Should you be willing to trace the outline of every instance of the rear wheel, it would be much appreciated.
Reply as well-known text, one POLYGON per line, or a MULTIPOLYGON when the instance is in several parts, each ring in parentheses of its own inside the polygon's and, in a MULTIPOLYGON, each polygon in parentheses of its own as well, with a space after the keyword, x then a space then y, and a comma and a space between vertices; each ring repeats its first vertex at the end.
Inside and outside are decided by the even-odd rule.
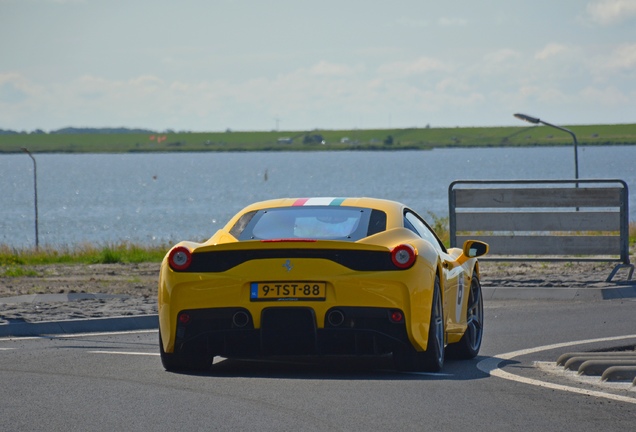
POLYGON ((191 353, 165 353, 161 336, 159 333, 160 358, 164 369, 171 372, 182 371, 201 371, 208 370, 212 363, 213 357, 207 354, 191 353))
POLYGON ((468 301, 467 314, 467 329, 459 342, 452 344, 447 347, 447 353, 454 358, 459 359, 472 359, 478 355, 482 343, 484 318, 483 307, 483 299, 480 282, 477 276, 473 274, 468 301))
POLYGON ((445 329, 444 328, 443 308, 440 290, 440 285, 439 278, 436 277, 434 289, 428 339, 427 350, 423 352, 409 351, 403 351, 394 353, 394 360, 397 370, 414 371, 437 372, 442 369, 444 362, 445 329))

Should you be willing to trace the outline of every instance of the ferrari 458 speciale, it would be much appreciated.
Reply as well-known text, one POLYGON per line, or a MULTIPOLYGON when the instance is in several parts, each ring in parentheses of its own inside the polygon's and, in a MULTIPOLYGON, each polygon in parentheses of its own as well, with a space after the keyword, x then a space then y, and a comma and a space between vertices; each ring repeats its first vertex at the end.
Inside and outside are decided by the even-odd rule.
POLYGON ((161 361, 167 370, 202 370, 210 367, 214 356, 237 359, 288 356, 391 356, 399 370, 440 371, 446 355, 466 359, 475 357, 480 349, 483 333, 483 306, 477 257, 487 254, 488 245, 478 241, 467 241, 462 248, 447 248, 423 218, 401 203, 373 198, 324 198, 278 199, 255 203, 242 210, 208 240, 202 243, 183 241, 171 248, 161 264, 158 298, 161 361))

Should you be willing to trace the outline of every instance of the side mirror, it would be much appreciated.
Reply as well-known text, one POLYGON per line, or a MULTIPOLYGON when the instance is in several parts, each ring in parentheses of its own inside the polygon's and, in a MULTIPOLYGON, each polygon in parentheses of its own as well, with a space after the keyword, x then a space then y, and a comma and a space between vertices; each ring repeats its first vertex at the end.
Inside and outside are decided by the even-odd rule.
POLYGON ((487 254, 489 250, 489 245, 484 242, 476 240, 467 240, 464 244, 462 249, 465 256, 469 258, 473 258, 482 256, 487 254))
POLYGON ((462 254, 454 261, 444 261, 444 267, 447 269, 451 269, 461 265, 470 259, 482 256, 487 254, 489 250, 488 244, 484 242, 476 240, 467 240, 464 244, 462 250, 462 254))

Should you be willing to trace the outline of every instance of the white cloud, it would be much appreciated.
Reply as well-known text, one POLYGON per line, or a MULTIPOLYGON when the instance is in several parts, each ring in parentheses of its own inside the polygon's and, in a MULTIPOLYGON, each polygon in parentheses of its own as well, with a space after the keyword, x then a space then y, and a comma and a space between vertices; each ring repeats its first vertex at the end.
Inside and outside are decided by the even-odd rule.
POLYGON ((451 67, 439 59, 425 57, 421 57, 410 61, 405 61, 389 63, 383 65, 378 68, 378 73, 382 76, 389 78, 403 78, 415 75, 421 75, 438 71, 448 71, 451 67))
POLYGON ((470 86, 466 82, 462 81, 455 77, 447 77, 436 83, 435 88, 439 91, 444 93, 449 91, 454 92, 467 92, 470 90, 470 86))
POLYGON ((429 22, 426 20, 418 18, 417 19, 408 17, 403 17, 395 20, 394 26, 398 27, 409 28, 414 28, 416 29, 421 28, 425 28, 429 26, 429 22))
POLYGON ((484 56, 485 63, 503 63, 508 62, 512 60, 516 60, 520 58, 520 53, 514 50, 510 49, 499 49, 501 50, 494 51, 489 53, 484 56))
POLYGON ((586 8, 587 16, 594 22, 603 25, 610 25, 636 18, 636 0, 602 0, 589 3, 586 8))
POLYGON ((85 0, 0 0, 0 4, 5 3, 15 3, 19 2, 35 4, 61 4, 59 5, 68 4, 83 4, 88 2, 85 0))
POLYGON ((550 43, 541 50, 535 54, 534 58, 538 60, 545 60, 556 55, 558 55, 567 49, 565 45, 554 43, 550 43))
POLYGON ((607 107, 610 106, 629 106, 630 100, 633 96, 629 96, 613 86, 605 88, 587 87, 581 91, 581 95, 585 102, 589 104, 599 105, 607 107))
POLYGON ((617 47, 611 54, 610 58, 605 62, 604 66, 609 69, 628 70, 633 69, 636 65, 636 43, 632 44, 624 44, 617 47))
POLYGON ((464 26, 469 22, 465 19, 456 17, 451 18, 445 17, 443 17, 438 20, 438 24, 444 27, 457 27, 464 26))
POLYGON ((30 96, 36 95, 43 90, 32 83, 26 78, 18 73, 10 72, 11 73, 0 74, 0 103, 5 103, 12 104, 21 103, 27 101, 30 96))
POLYGON ((631 44, 622 44, 590 55, 584 64, 597 86, 600 83, 612 83, 613 85, 625 88, 633 88, 632 84, 636 78, 636 43, 631 44))
POLYGON ((350 76, 356 73, 353 67, 345 65, 327 62, 328 61, 321 61, 317 64, 313 65, 310 69, 311 73, 315 75, 330 76, 350 76))

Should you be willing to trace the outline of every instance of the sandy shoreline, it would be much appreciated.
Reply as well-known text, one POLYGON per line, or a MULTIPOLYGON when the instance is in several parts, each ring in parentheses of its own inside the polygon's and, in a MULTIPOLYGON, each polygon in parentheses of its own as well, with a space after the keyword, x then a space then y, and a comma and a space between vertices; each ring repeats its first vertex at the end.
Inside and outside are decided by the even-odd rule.
MULTIPOLYGON (((160 263, 135 264, 53 265, 28 267, 38 276, 0 277, 0 321, 23 320, 30 322, 118 316, 157 314, 157 287, 160 263), (37 297, 32 294, 65 294, 64 301, 33 301, 37 297), (8 303, 2 299, 22 295, 25 302, 8 303), (94 294, 107 294, 102 298, 83 298, 91 295, 78 296, 77 293, 94 294)), ((512 288, 516 287, 559 288, 602 288, 624 286, 628 271, 622 269, 609 284, 605 280, 617 263, 575 262, 481 262, 481 280, 484 288, 512 288)))

